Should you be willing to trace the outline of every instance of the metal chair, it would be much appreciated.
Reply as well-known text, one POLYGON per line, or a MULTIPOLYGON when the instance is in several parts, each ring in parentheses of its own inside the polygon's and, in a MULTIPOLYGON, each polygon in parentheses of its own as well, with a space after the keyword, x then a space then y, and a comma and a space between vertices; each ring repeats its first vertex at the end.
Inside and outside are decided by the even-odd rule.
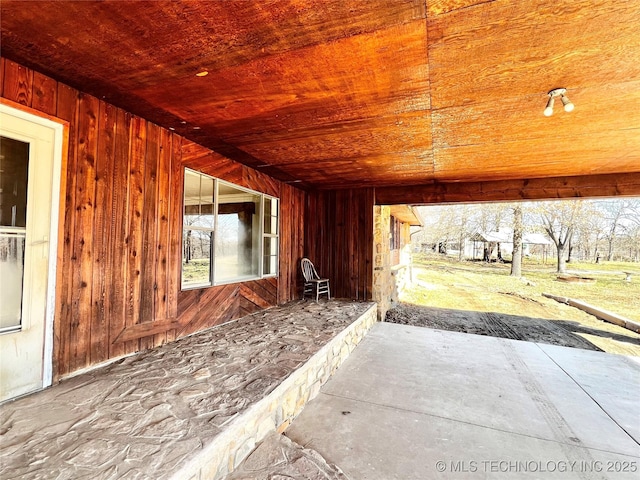
POLYGON ((316 303, 319 299, 319 296, 326 293, 328 301, 330 298, 330 294, 329 279, 324 278, 320 278, 312 262, 307 258, 302 258, 301 263, 301 267, 304 280, 303 300, 307 293, 315 294, 316 303))

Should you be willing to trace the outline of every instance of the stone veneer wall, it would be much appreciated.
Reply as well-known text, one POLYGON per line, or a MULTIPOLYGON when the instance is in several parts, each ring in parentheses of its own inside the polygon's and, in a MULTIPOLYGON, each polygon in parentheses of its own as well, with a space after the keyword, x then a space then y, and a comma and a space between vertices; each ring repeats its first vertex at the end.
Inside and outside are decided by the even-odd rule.
POLYGON ((389 235, 390 229, 390 207, 377 205, 374 208, 374 266, 372 295, 373 299, 378 305, 378 319, 382 321, 391 306, 391 302, 394 286, 394 279, 392 275, 390 262, 391 261, 389 235))
POLYGON ((407 222, 400 225, 400 241, 401 249, 390 251, 390 230, 391 208, 387 206, 375 206, 374 215, 374 269, 372 295, 373 299, 378 305, 378 320, 383 321, 388 310, 393 307, 403 289, 412 282, 411 259, 411 249, 410 226, 407 222))
POLYGON ((412 281, 412 257, 411 248, 410 225, 403 222, 400 229, 401 239, 401 249, 393 251, 397 254, 397 261, 391 268, 393 277, 392 288, 392 304, 398 300, 399 295, 412 281))
POLYGON ((362 316, 334 338, 267 396, 229 424, 221 434, 196 458, 174 478, 196 480, 220 479, 231 472, 242 462, 261 440, 274 430, 282 434, 307 403, 317 395, 322 387, 365 336, 376 321, 376 306, 372 305, 362 316))

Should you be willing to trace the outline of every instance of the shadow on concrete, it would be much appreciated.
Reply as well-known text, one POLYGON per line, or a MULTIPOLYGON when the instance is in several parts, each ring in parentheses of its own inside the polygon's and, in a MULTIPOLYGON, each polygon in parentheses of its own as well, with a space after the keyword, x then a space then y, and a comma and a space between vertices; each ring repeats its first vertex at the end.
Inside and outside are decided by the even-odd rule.
POLYGON ((473 311, 422 306, 401 302, 386 314, 385 322, 424 327, 436 329, 541 343, 598 351, 604 351, 577 333, 586 333, 621 341, 638 344, 638 340, 613 333, 584 327, 577 323, 565 320, 554 320, 492 312, 473 311))

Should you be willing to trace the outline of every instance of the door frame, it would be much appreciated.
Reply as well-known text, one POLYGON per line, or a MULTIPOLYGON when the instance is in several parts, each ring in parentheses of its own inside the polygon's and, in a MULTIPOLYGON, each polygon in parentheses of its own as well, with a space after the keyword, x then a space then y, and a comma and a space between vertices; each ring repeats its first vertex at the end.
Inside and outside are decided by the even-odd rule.
POLYGON ((66 182, 66 175, 62 175, 63 169, 66 170, 66 155, 68 143, 69 122, 62 120, 9 100, 0 97, 0 111, 32 123, 51 128, 54 132, 53 159, 52 188, 50 203, 51 207, 51 217, 49 235, 48 269, 45 318, 45 335, 44 342, 42 388, 52 385, 53 379, 54 319, 56 310, 56 295, 58 254, 58 245, 62 245, 64 220, 61 224, 60 219, 64 219, 64 197, 60 195, 65 192, 66 182))

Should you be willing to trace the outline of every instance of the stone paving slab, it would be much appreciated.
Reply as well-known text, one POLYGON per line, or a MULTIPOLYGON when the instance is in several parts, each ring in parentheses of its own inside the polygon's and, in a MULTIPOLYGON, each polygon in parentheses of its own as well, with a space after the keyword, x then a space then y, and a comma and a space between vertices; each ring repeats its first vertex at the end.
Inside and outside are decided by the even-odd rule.
POLYGON ((283 435, 277 434, 271 434, 248 456, 238 469, 225 478, 225 480, 277 480, 294 479, 317 480, 349 480, 347 476, 336 466, 328 463, 318 452, 299 445, 283 435))
MULTIPOLYGON (((343 301, 321 303, 299 302, 270 309, 127 358, 105 367, 69 379, 49 389, 0 406, 0 477, 4 480, 21 478, 40 479, 137 479, 198 478, 181 476, 186 466, 193 469, 194 459, 225 433, 239 416, 253 408, 333 339, 368 312, 375 318, 375 304, 343 301)), ((348 354, 349 348, 339 345, 336 353, 348 354)), ((275 418, 276 426, 286 418, 275 418)), ((256 443, 247 446, 247 455, 256 443)), ((283 414, 280 408, 274 415, 283 414)))

